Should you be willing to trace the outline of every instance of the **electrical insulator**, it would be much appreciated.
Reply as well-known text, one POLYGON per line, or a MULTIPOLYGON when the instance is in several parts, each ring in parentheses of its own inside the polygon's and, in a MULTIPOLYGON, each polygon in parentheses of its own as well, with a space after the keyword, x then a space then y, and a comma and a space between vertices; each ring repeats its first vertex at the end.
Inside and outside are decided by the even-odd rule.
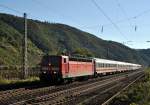
POLYGON ((135 31, 137 31, 137 26, 135 26, 135 31))
POLYGON ((101 32, 102 34, 103 32, 103 27, 102 25, 101 32))

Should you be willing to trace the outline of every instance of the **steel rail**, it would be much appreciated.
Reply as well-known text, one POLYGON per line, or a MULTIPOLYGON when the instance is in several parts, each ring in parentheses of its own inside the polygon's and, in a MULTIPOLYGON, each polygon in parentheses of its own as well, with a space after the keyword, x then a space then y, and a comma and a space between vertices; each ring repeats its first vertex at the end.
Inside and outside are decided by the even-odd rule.
MULTIPOLYGON (((87 92, 97 88, 101 88, 99 87, 107 85, 109 84, 123 79, 127 77, 126 76, 122 77, 121 75, 119 79, 119 77, 114 77, 114 80, 111 79, 113 78, 105 80, 96 82, 94 83, 89 84, 73 88, 66 90, 59 91, 54 93, 42 96, 27 100, 21 101, 13 104, 11 105, 23 104, 27 103, 32 104, 30 103, 34 104, 32 103, 39 104, 50 103, 54 105, 54 104, 65 101, 65 100, 67 96, 67 99, 74 97, 87 92)), ((137 74, 137 71, 136 73, 128 74, 131 76, 137 74)))
POLYGON ((125 90, 134 83, 138 80, 144 76, 144 75, 145 74, 141 75, 138 77, 133 81, 121 90, 115 94, 110 98, 100 105, 108 105, 111 100, 112 102, 112 98, 113 99, 120 94, 122 93, 120 92, 123 92, 125 90))

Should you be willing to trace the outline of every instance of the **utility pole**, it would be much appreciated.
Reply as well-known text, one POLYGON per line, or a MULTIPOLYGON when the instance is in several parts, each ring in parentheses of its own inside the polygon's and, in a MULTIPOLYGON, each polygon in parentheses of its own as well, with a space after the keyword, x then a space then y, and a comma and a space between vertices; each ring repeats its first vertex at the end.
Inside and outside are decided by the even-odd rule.
POLYGON ((109 59, 109 45, 107 48, 107 59, 109 59))
POLYGON ((107 56, 106 54, 108 60, 109 58, 109 41, 106 43, 108 43, 106 47, 107 47, 106 51, 107 49, 107 54, 106 52, 107 56))
POLYGON ((24 80, 28 75, 28 71, 27 62, 27 15, 28 14, 24 13, 24 35, 23 48, 23 76, 24 80))

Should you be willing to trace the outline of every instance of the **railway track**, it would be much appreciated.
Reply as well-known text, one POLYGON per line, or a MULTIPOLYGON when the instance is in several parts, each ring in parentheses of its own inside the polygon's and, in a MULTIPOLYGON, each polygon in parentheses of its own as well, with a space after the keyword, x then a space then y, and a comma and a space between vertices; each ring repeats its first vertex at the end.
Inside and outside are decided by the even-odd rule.
POLYGON ((103 101, 102 105, 109 105, 109 104, 112 100, 113 99, 120 94, 122 93, 120 92, 123 92, 125 90, 134 83, 143 77, 144 77, 144 73, 143 75, 141 75, 138 77, 133 81, 126 86, 118 92, 104 102, 103 101))
MULTIPOLYGON (((27 103, 31 104, 48 105, 56 105, 67 104, 65 105, 72 104, 78 104, 80 103, 77 103, 81 101, 82 105, 81 97, 83 100, 83 97, 87 98, 87 95, 95 94, 95 92, 101 91, 100 93, 102 94, 121 85, 123 85, 123 80, 124 80, 128 77, 125 76, 125 77, 120 76, 122 77, 118 77, 105 80, 96 82, 91 84, 86 84, 88 85, 81 86, 74 88, 62 91, 52 94, 48 95, 49 96, 44 96, 36 98, 33 102, 33 100, 27 101, 27 103), (120 82, 121 80, 122 82, 120 82)), ((129 77, 132 76, 136 75, 135 74, 131 74, 130 76, 129 74, 129 77)))
MULTIPOLYGON (((141 73, 139 72, 132 72, 134 73, 126 74, 125 76, 120 75, 122 74, 116 76, 113 75, 108 78, 108 76, 106 79, 106 77, 102 79, 102 78, 93 79, 88 81, 76 83, 69 84, 61 86, 53 86, 30 90, 31 89, 26 89, 22 88, 17 90, 12 90, 8 92, 7 91, 1 92, 0 93, 0 104, 5 105, 11 104, 14 105, 35 104, 39 104, 43 105, 50 104, 48 105, 62 104, 66 104, 71 103, 76 104, 73 102, 77 101, 76 102, 80 103, 81 99, 80 101, 79 97, 85 97, 85 96, 93 93, 94 94, 93 92, 95 92, 98 90, 102 90, 112 86, 112 88, 115 87, 119 86, 121 83, 120 81, 122 81, 129 77, 139 74, 141 73), (129 76, 127 77, 126 75, 127 75, 129 76), (117 85, 115 85, 116 83, 117 85)), ((82 102, 85 103, 87 102, 82 102)))
POLYGON ((61 90, 75 86, 82 85, 96 81, 102 80, 116 76, 127 74, 129 73, 127 72, 125 73, 117 74, 113 75, 105 76, 98 78, 90 79, 87 81, 79 82, 75 82, 71 84, 67 84, 60 86, 47 86, 40 88, 42 87, 35 86, 38 88, 35 89, 34 87, 33 89, 30 87, 15 89, 4 91, 0 91, 0 99, 6 97, 12 97, 10 96, 14 94, 15 95, 19 94, 20 95, 24 93, 22 92, 29 90, 33 90, 37 92, 38 91, 42 90, 49 91, 49 89, 52 90, 53 89, 57 90, 61 90))
POLYGON ((127 79, 119 81, 118 83, 110 86, 105 87, 107 88, 100 89, 95 92, 93 92, 95 93, 90 95, 92 96, 86 97, 84 98, 86 99, 80 99, 85 101, 79 101, 81 102, 77 103, 78 105, 82 104, 83 105, 108 105, 111 100, 117 95, 120 93, 121 93, 121 91, 125 89, 133 83, 143 77, 144 77, 144 74, 138 74, 140 75, 135 75, 132 77, 128 77, 127 79))

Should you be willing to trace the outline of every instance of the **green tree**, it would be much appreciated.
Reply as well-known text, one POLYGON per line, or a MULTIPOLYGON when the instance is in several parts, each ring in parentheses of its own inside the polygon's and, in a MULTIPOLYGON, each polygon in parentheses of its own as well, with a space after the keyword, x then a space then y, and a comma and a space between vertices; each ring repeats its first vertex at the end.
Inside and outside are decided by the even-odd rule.
POLYGON ((93 56, 93 53, 88 50, 89 49, 83 48, 79 48, 75 49, 75 50, 73 54, 82 56, 91 57, 93 56))

